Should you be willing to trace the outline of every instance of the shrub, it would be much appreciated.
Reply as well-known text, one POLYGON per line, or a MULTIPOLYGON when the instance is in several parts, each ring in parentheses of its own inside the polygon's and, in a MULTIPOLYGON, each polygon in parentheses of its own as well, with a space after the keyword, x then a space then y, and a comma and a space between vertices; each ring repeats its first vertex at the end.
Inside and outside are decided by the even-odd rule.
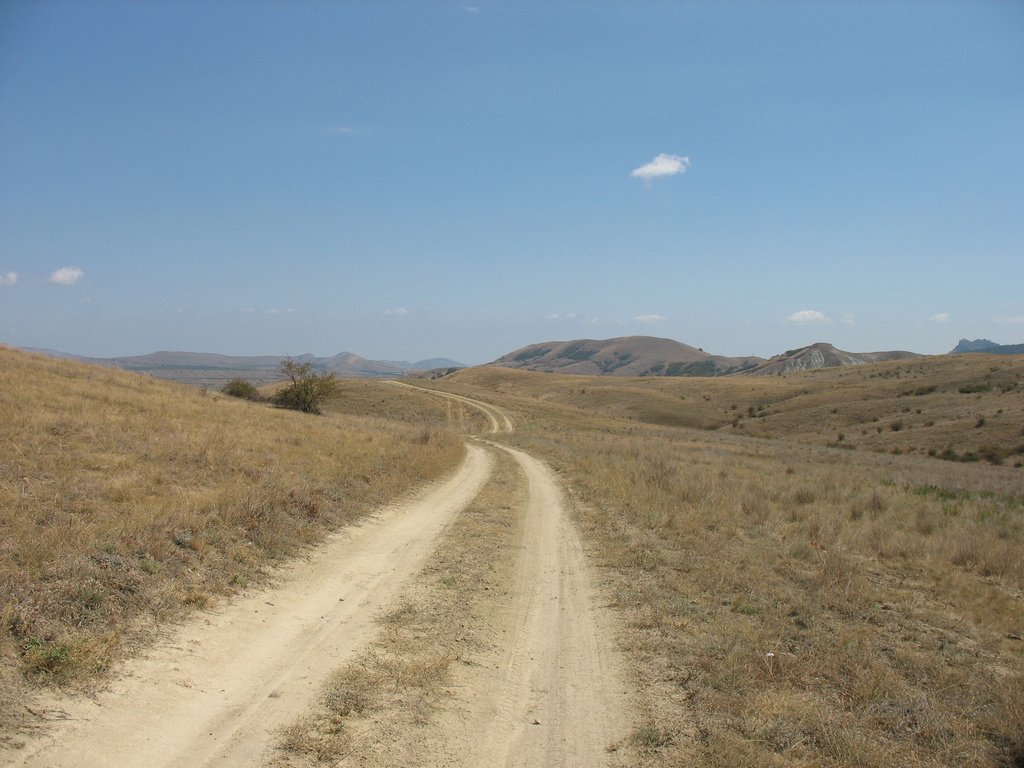
POLYGON ((240 378, 235 378, 228 382, 221 390, 222 393, 230 396, 253 401, 262 401, 265 399, 254 384, 244 379, 240 378))
POLYGON ((321 406, 327 401, 339 397, 341 393, 341 384, 334 372, 313 372, 313 362, 298 363, 289 357, 280 364, 279 369, 292 383, 273 394, 272 401, 277 406, 314 414, 322 414, 321 406))

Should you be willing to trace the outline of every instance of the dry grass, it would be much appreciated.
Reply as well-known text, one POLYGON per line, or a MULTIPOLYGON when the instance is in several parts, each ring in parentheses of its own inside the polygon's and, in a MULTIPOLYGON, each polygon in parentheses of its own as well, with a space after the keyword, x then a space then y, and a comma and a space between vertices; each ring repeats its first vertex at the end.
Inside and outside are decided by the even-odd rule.
POLYGON ((763 377, 685 378, 635 378, 566 376, 493 368, 468 369, 437 382, 441 386, 485 390, 507 397, 520 397, 544 404, 573 407, 589 414, 656 425, 688 427, 813 444, 1024 467, 1024 356, 961 354, 763 377))
MULTIPOLYGON (((371 508, 447 471, 463 456, 458 434, 446 428, 444 409, 431 411, 425 398, 413 410, 385 418, 336 413, 320 418, 250 403, 132 374, 47 358, 0 347, 0 576, 0 651, 4 658, 4 690, 12 692, 18 671, 35 681, 78 682, 105 668, 140 632, 145 619, 166 619, 190 608, 202 608, 267 573, 268 565, 319 539, 327 531, 350 522, 371 508)), ((383 398, 391 393, 378 383, 383 398)))
MULTIPOLYGON (((975 439, 976 408, 1019 414, 1022 397, 1015 384, 1019 361, 1006 359, 991 391, 962 394, 956 376, 976 377, 995 363, 966 360, 967 369, 898 371, 898 363, 866 367, 849 392, 836 372, 799 377, 701 382, 617 382, 627 402, 614 405, 598 380, 517 372, 469 371, 454 378, 464 394, 483 384, 489 398, 514 405, 523 426, 514 440, 551 461, 577 495, 580 520, 595 559, 610 582, 626 629, 620 642, 632 661, 646 721, 633 740, 642 749, 636 765, 751 766, 1024 766, 1024 473, 1010 464, 953 463, 926 456, 817 446, 815 418, 839 405, 870 402, 858 419, 882 418, 934 395, 933 411, 961 406, 961 427, 943 435, 961 451, 975 439), (668 387, 694 387, 684 395, 715 409, 775 398, 764 410, 778 414, 776 440, 748 438, 730 423, 712 431, 650 425, 636 420, 645 386, 655 388, 658 408, 668 387), (931 375, 946 377, 946 391, 906 395, 905 388, 931 375), (524 425, 522 415, 532 410, 536 419, 524 425)), ((773 416, 748 417, 762 429, 773 416)), ((886 426, 887 437, 904 435, 886 426)))

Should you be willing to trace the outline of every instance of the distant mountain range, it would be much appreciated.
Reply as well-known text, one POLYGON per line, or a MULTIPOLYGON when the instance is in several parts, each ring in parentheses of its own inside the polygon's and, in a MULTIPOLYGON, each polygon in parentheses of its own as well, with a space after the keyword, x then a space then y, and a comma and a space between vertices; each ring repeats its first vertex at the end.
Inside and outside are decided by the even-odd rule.
POLYGON ((550 372, 587 375, 642 376, 682 376, 765 375, 827 367, 854 365, 917 357, 916 353, 900 351, 863 353, 853 353, 842 351, 827 343, 819 343, 785 352, 768 360, 757 357, 727 357, 709 354, 699 349, 672 340, 642 336, 631 336, 600 341, 580 340, 534 344, 508 354, 489 364, 495 366, 550 372))
MULTIPOLYGON (((599 340, 583 339, 532 344, 498 358, 487 365, 566 374, 633 377, 666 376, 708 377, 713 376, 756 376, 922 357, 916 353, 904 351, 853 353, 840 350, 827 343, 817 343, 765 359, 758 357, 732 357, 715 355, 671 339, 642 336, 633 336, 599 340)), ((26 348, 28 351, 142 373, 195 386, 218 389, 233 378, 245 378, 258 386, 282 380, 278 368, 285 356, 236 356, 206 353, 160 351, 147 355, 110 358, 91 358, 46 349, 26 348)), ((316 357, 309 353, 293 358, 300 362, 312 362, 317 369, 333 372, 344 378, 438 378, 466 366, 446 358, 425 359, 415 362, 370 360, 345 351, 332 357, 316 357)), ((1024 345, 999 345, 986 339, 961 340, 951 353, 1024 354, 1024 345)))
POLYGON ((967 339, 961 339, 951 353, 957 353, 980 352, 988 354, 1000 354, 1004 355, 1017 354, 1024 354, 1024 344, 1008 345, 1000 345, 986 339, 977 339, 972 341, 967 339))
MULTIPOLYGON (((140 356, 130 356, 110 358, 92 358, 46 349, 26 348, 26 351, 108 367, 133 371, 201 387, 217 388, 234 378, 244 378, 258 386, 282 380, 278 367, 287 356, 236 356, 206 353, 162 351, 140 356)), ((344 378, 398 378, 415 372, 442 367, 465 367, 454 361, 438 358, 413 363, 373 361, 346 351, 332 357, 317 357, 309 353, 292 358, 299 362, 312 362, 316 369, 335 373, 344 378)))

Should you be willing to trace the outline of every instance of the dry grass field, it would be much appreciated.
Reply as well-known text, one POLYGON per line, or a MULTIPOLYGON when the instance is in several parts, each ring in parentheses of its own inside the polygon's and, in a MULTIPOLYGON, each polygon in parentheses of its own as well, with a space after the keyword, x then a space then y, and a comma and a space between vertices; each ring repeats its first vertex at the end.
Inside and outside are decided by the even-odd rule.
MULTIPOLYGON (((472 369, 418 385, 494 402, 516 415, 516 433, 496 436, 547 460, 560 477, 621 628, 615 642, 624 654, 640 721, 612 762, 624 766, 997 768, 1024 763, 1024 357, 958 355, 755 378, 678 379, 581 377, 489 368, 472 369)), ((456 464, 464 452, 458 433, 484 428, 483 417, 464 404, 382 382, 350 379, 327 417, 314 417, 110 370, 58 361, 0 348, 0 580, 1 726, 16 729, 25 680, 87 686, 116 657, 143 640, 147 629, 267 578, 272 564, 456 464)), ((460 644, 473 643, 480 612, 501 594, 505 514, 522 492, 507 465, 450 533, 407 603, 384 618, 384 639, 334 680, 323 708, 282 736, 281 765, 332 764, 338 751, 386 737, 392 723, 422 726, 451 683, 460 644)), ((407 732, 411 761, 428 759, 431 742, 407 732)))
POLYGON ((372 508, 452 469, 465 452, 457 433, 448 429, 447 405, 379 382, 352 382, 336 409, 324 417, 313 417, 132 374, 0 348, 0 550, 0 728, 22 727, 24 680, 84 686, 156 623, 213 603, 249 583, 267 578, 271 564, 322 538, 327 531, 348 524, 372 508))
POLYGON ((633 680, 646 723, 635 735, 643 765, 742 766, 1024 766, 1024 469, 1020 467, 1024 405, 1022 359, 964 355, 756 379, 617 380, 476 369, 430 384, 485 398, 517 411, 520 426, 512 441, 550 461, 576 496, 579 519, 596 562, 611 585, 624 628, 619 642, 633 663, 633 680))
POLYGON ((447 387, 466 386, 505 395, 525 397, 529 401, 569 406, 585 413, 662 426, 687 427, 846 448, 934 456, 963 461, 984 461, 995 464, 1024 465, 1024 356, 960 354, 762 377, 686 378, 632 378, 560 376, 492 368, 469 369, 444 380, 447 387))

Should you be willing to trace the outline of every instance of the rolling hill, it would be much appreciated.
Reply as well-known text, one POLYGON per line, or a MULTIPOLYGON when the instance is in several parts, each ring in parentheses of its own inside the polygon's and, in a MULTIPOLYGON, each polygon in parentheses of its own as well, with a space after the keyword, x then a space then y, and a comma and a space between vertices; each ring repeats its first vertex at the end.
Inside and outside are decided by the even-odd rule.
POLYGON ((740 371, 739 375, 768 375, 782 373, 883 362, 921 357, 919 354, 903 351, 896 351, 865 353, 852 353, 840 350, 827 343, 816 343, 809 346, 789 351, 763 362, 755 367, 740 371))
POLYGON ((719 376, 753 367, 762 362, 762 358, 752 357, 735 358, 708 354, 700 349, 669 339, 641 336, 631 336, 602 340, 590 339, 533 344, 510 353, 488 364, 492 366, 547 372, 582 375, 643 376, 719 376))

